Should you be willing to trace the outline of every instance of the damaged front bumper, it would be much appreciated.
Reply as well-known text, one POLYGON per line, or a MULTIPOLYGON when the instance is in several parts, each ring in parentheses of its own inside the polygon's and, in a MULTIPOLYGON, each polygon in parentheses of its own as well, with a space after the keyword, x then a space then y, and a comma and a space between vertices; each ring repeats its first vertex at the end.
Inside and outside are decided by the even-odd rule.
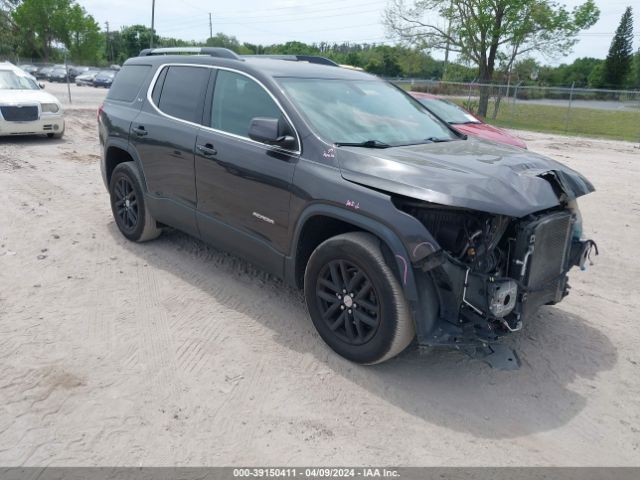
POLYGON ((437 297, 437 305, 423 305, 428 312, 437 312, 437 320, 427 319, 428 315, 417 315, 416 322, 419 344, 424 346, 453 345, 462 348, 483 348, 507 334, 521 329, 524 322, 529 318, 543 305, 554 304, 562 300, 568 293, 567 273, 574 265, 584 268, 592 250, 598 251, 593 241, 574 238, 573 217, 568 210, 530 216, 517 224, 508 241, 508 268, 504 276, 498 277, 473 271, 470 267, 443 251, 438 252, 439 261, 430 260, 422 265, 423 275, 428 277, 420 282, 423 289, 432 291, 422 296, 423 303, 433 302, 432 298, 437 297))

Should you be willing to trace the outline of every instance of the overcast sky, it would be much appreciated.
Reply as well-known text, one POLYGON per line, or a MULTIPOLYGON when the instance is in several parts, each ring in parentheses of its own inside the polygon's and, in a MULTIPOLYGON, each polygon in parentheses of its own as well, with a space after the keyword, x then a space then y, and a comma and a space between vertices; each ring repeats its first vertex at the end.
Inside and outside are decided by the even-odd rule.
MULTIPOLYGON (((209 33, 209 12, 212 13, 213 31, 236 36, 242 42, 269 44, 297 40, 309 43, 322 41, 337 42, 347 41, 377 43, 388 42, 381 20, 383 10, 388 0, 239 0, 232 2, 217 2, 202 0, 156 0, 156 30, 160 36, 168 36, 190 40, 205 40, 209 33)), ((580 41, 568 56, 556 59, 541 59, 547 63, 554 64, 569 62, 578 57, 590 56, 602 58, 606 56, 612 37, 626 6, 634 7, 635 50, 640 42, 640 0, 595 0, 601 10, 601 15, 598 23, 579 37, 580 41)), ((152 0, 77 0, 100 24, 104 30, 107 20, 112 30, 131 24, 150 24, 152 0)), ((584 0, 559 0, 570 7, 580 4, 584 0)), ((434 56, 441 57, 434 51, 434 56)))

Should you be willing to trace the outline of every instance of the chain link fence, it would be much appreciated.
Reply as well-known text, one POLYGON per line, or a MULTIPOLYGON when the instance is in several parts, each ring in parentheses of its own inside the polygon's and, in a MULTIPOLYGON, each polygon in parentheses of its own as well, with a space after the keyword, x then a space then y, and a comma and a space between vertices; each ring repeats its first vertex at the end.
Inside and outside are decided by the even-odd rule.
POLYGON ((501 127, 535 131, 625 140, 640 143, 640 91, 592 89, 569 87, 550 87, 528 86, 517 84, 491 84, 433 81, 421 79, 393 80, 405 89, 429 93, 446 98, 461 105, 474 114, 478 113, 480 93, 483 89, 489 96, 488 110, 484 120, 501 127))

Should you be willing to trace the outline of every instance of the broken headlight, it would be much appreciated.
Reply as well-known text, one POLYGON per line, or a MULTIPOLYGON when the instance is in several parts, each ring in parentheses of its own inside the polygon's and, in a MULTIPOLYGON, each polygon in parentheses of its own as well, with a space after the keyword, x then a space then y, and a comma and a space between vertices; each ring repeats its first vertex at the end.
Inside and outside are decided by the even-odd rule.
POLYGON ((404 202, 399 206, 402 210, 418 219, 431 234, 441 247, 456 259, 469 265, 473 271, 491 274, 499 273, 506 262, 506 253, 497 247, 504 235, 511 221, 509 217, 464 209, 458 209, 419 202, 404 202))

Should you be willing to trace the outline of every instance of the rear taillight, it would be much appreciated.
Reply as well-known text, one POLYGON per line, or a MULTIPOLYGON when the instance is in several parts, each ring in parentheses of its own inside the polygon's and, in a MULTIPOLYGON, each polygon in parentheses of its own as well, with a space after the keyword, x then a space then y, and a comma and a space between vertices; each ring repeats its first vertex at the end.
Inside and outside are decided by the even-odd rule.
POLYGON ((97 111, 97 120, 100 121, 101 115, 103 111, 104 107, 104 105, 100 105, 100 106, 97 111))

